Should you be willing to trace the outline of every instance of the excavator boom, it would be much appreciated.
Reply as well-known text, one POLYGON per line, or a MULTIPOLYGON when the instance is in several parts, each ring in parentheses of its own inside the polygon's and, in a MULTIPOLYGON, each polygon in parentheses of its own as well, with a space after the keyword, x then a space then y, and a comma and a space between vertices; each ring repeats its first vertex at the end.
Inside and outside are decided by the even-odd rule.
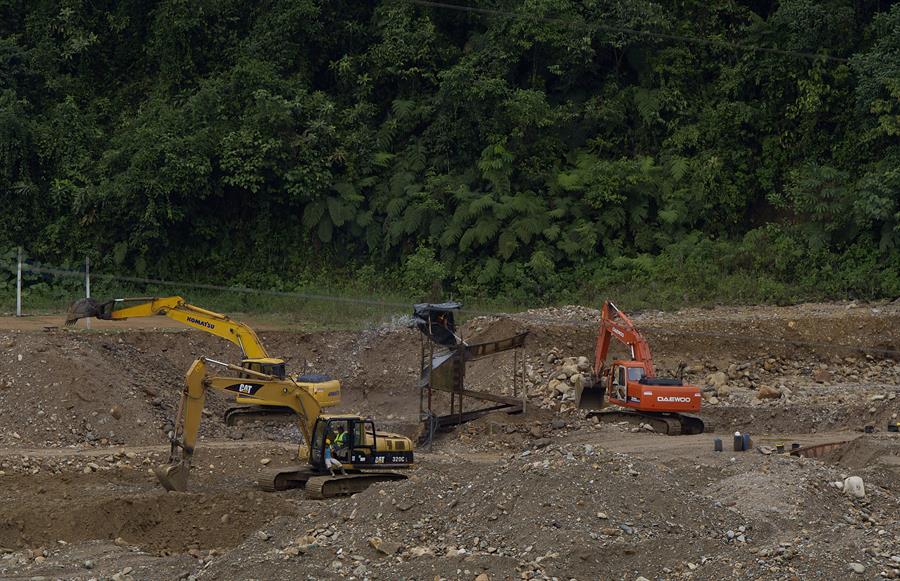
POLYGON ((611 339, 615 338, 630 348, 632 360, 641 362, 645 370, 645 377, 655 377, 655 370, 649 345, 628 316, 609 301, 605 301, 601 311, 601 322, 596 343, 594 371, 595 378, 600 376, 608 355, 611 339))
POLYGON ((104 320, 124 320, 130 318, 157 316, 166 316, 185 325, 223 338, 239 346, 245 358, 258 359, 270 358, 268 354, 255 332, 245 324, 233 320, 226 315, 189 304, 182 297, 172 296, 161 298, 154 297, 140 298, 121 298, 101 303, 92 299, 82 299, 73 304, 68 311, 65 323, 68 327, 82 318, 93 317, 104 320))
MULTIPOLYGON (((270 357, 256 333, 250 327, 223 314, 208 310, 188 303, 180 296, 165 297, 123 298, 102 302, 90 298, 78 300, 69 307, 65 323, 68 327, 82 318, 93 317, 103 320, 119 320, 156 316, 165 316, 189 327, 203 331, 230 341, 240 347, 244 357, 242 373, 252 371, 268 373, 282 378, 286 376, 284 360, 270 357)), ((339 380, 319 375, 296 377, 297 382, 313 395, 323 408, 339 405, 341 389, 339 380)), ((240 405, 228 411, 227 417, 252 417, 256 414, 266 415, 278 412, 278 405, 263 398, 251 398, 240 394, 236 401, 240 405), (251 409, 248 404, 257 406, 251 409)))

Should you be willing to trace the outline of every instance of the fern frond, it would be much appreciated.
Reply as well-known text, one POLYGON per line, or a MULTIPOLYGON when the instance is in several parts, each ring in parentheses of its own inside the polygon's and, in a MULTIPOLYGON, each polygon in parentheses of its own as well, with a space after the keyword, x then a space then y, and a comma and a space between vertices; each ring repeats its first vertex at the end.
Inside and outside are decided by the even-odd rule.
POLYGON ((403 119, 412 113, 416 109, 416 104, 414 100, 395 99, 392 104, 392 114, 398 119, 403 119))
POLYGON ((476 239, 479 244, 485 244, 495 236, 499 229, 500 223, 497 219, 492 216, 484 216, 482 219, 478 220, 472 228, 475 232, 476 239))
POLYGON ((320 201, 316 201, 306 205, 303 214, 302 223, 306 229, 311 229, 320 222, 321 219, 325 212, 325 204, 320 201))
POLYGON ((334 225, 340 227, 344 222, 344 215, 342 203, 339 198, 330 196, 326 199, 330 220, 334 225))
POLYGON ((494 280, 500 272, 501 266, 501 262, 495 258, 489 258, 479 274, 477 279, 480 284, 487 284, 494 280))
POLYGON ((468 216, 473 217, 482 215, 488 208, 492 208, 495 204, 494 199, 489 194, 485 194, 470 203, 468 207, 468 216))
POLYGON ((407 201, 405 197, 396 197, 389 201, 386 207, 386 213, 389 218, 395 218, 400 215, 407 205, 407 201))
POLYGON ((499 236, 498 243, 498 253, 505 259, 509 259, 518 247, 518 242, 516 234, 510 230, 506 230, 499 236))

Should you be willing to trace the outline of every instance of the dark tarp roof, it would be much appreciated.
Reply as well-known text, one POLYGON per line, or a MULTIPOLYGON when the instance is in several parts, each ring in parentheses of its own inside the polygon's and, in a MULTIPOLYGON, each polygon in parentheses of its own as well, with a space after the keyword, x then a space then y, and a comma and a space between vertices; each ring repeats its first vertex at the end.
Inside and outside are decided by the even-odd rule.
POLYGON ((455 332, 455 324, 453 311, 460 309, 462 304, 454 302, 447 302, 438 304, 424 303, 414 305, 413 319, 418 329, 431 340, 441 345, 454 346, 459 342, 455 332))

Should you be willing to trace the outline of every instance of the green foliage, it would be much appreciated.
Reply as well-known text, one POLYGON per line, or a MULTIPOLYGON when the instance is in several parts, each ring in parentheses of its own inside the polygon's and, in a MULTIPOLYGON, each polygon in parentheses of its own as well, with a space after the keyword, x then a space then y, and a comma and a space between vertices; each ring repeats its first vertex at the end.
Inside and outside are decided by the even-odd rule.
MULTIPOLYGON (((417 251, 406 258, 404 265, 403 278, 408 294, 424 298, 435 289, 439 295, 442 280, 447 276, 446 267, 437 258, 434 250, 425 246, 420 246, 417 251)), ((431 300, 438 300, 440 296, 434 296, 431 300)))
POLYGON ((678 3, 548 0, 491 2, 491 7, 515 13, 510 19, 423 7, 406 2, 185 0, 0 2, 0 249, 23 245, 33 254, 58 265, 90 255, 97 270, 288 289, 335 281, 367 288, 399 286, 424 297, 438 280, 455 295, 498 295, 515 302, 564 300, 621 290, 664 303, 773 300, 897 294, 900 217, 900 4, 840 1, 786 0, 776 3, 678 3), (611 32, 609 25, 845 57, 847 64, 611 32))

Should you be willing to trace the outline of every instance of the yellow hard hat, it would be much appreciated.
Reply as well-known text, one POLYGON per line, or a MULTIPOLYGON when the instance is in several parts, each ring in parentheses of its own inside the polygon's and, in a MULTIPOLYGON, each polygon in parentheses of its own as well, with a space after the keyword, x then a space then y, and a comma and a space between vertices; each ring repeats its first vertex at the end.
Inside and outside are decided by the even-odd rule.
POLYGON ((331 440, 327 438, 326 439, 326 444, 331 444, 331 440))

